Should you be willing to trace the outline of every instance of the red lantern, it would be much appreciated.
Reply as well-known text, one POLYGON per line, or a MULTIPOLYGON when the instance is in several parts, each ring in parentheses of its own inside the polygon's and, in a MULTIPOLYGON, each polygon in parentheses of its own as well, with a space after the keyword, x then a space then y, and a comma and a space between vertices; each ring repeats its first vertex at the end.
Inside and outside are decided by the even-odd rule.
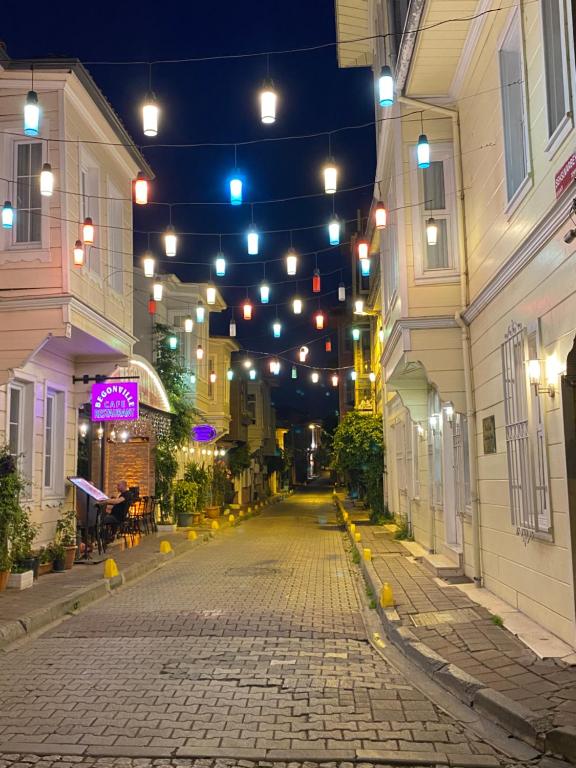
POLYGON ((318 311, 315 316, 316 328, 316 329, 321 330, 324 328, 324 314, 320 311, 318 311))
POLYGON ((147 204, 148 200, 148 181, 141 171, 137 173, 137 177, 134 183, 134 201, 136 204, 143 205, 147 204))
POLYGON ((249 300, 246 300, 246 301, 243 306, 243 316, 244 320, 251 320, 252 318, 252 305, 249 300))
POLYGON ((332 344, 330 339, 327 339, 325 345, 325 351, 327 352, 331 352, 332 350, 332 344))
POLYGON ((319 293, 321 289, 321 281, 319 269, 315 269, 313 275, 312 285, 312 289, 313 293, 319 293))
POLYGON ((154 315, 156 312, 156 302, 154 298, 150 297, 148 303, 148 311, 150 315, 154 315))

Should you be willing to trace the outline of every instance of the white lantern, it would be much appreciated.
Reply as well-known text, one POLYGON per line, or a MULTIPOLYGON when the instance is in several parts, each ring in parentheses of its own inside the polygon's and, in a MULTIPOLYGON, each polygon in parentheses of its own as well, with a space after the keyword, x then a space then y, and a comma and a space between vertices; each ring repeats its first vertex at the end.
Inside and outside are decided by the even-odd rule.
POLYGON ((144 135, 152 137, 156 136, 158 132, 158 127, 159 109, 154 95, 152 92, 148 92, 142 108, 143 128, 144 135))
POLYGON ((277 95, 274 89, 272 81, 269 80, 265 82, 260 94, 261 116, 261 120, 263 124, 274 124, 276 117, 277 95))

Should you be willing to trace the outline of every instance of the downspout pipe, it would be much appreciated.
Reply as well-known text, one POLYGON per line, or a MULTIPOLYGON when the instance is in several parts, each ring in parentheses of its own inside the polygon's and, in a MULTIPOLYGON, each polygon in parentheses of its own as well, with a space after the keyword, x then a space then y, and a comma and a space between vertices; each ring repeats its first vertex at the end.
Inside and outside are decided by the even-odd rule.
POLYGON ((458 240, 460 279, 460 311, 456 313, 455 319, 461 330, 467 422, 469 450, 469 470, 471 497, 472 563, 473 579, 476 586, 482 586, 482 576, 480 530, 480 511, 478 487, 478 469, 476 411, 470 337, 469 328, 462 316, 469 304, 469 284, 464 196, 464 184, 461 148, 460 123, 458 110, 400 95, 397 100, 403 104, 423 110, 430 110, 451 119, 454 149, 454 160, 457 189, 456 201, 458 224, 458 240))

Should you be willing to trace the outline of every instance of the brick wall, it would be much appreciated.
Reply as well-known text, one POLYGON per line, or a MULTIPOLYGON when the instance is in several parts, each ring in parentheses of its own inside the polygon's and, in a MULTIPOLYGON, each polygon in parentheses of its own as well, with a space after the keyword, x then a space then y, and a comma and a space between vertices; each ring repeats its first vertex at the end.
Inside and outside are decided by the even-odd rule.
POLYGON ((107 442, 105 454, 105 492, 110 496, 114 496, 116 492, 116 485, 121 480, 126 480, 129 486, 139 486, 141 496, 154 494, 155 467, 154 463, 153 444, 151 439, 134 437, 127 442, 107 442))

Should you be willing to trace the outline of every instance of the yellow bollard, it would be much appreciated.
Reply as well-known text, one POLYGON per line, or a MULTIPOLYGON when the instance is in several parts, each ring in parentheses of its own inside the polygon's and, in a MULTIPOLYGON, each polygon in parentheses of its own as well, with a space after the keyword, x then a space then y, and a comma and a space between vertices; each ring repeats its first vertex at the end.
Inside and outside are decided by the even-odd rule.
POLYGON ((235 522, 235 518, 234 514, 230 513, 228 517, 228 522, 232 524, 235 522))
POLYGON ((217 520, 213 520, 211 523, 211 529, 214 530, 218 530, 219 528, 219 524, 217 520))
POLYGON ((364 560, 367 561, 371 561, 372 559, 372 553, 370 548, 364 548, 363 551, 364 560))
POLYGON ((167 554, 171 552, 172 552, 172 548, 170 542, 166 540, 164 540, 160 542, 160 553, 163 554, 167 554))
POLYGON ((243 510, 240 510, 238 514, 240 518, 244 517, 244 513, 245 514, 243 510))
POLYGON ((104 579, 111 579, 119 576, 119 571, 116 563, 114 559, 110 558, 105 560, 104 567, 104 579))
POLYGON ((392 587, 386 581, 383 585, 380 596, 380 603, 381 607, 385 608, 394 606, 394 599, 392 587))
POLYGON ((356 530, 356 526, 354 523, 350 523, 349 529, 351 534, 354 534, 356 530))
POLYGON ((342 515, 343 521, 346 522, 347 522, 349 518, 349 514, 347 512, 343 512, 342 515))
POLYGON ((252 508, 250 505, 247 509, 247 513, 249 514, 252 513, 252 508))
POLYGON ((361 534, 360 532, 356 532, 354 535, 355 540, 356 542, 360 542, 361 540, 361 534))
POLYGON ((192 541, 197 539, 197 533, 194 531, 189 531, 187 535, 187 539, 192 541))

